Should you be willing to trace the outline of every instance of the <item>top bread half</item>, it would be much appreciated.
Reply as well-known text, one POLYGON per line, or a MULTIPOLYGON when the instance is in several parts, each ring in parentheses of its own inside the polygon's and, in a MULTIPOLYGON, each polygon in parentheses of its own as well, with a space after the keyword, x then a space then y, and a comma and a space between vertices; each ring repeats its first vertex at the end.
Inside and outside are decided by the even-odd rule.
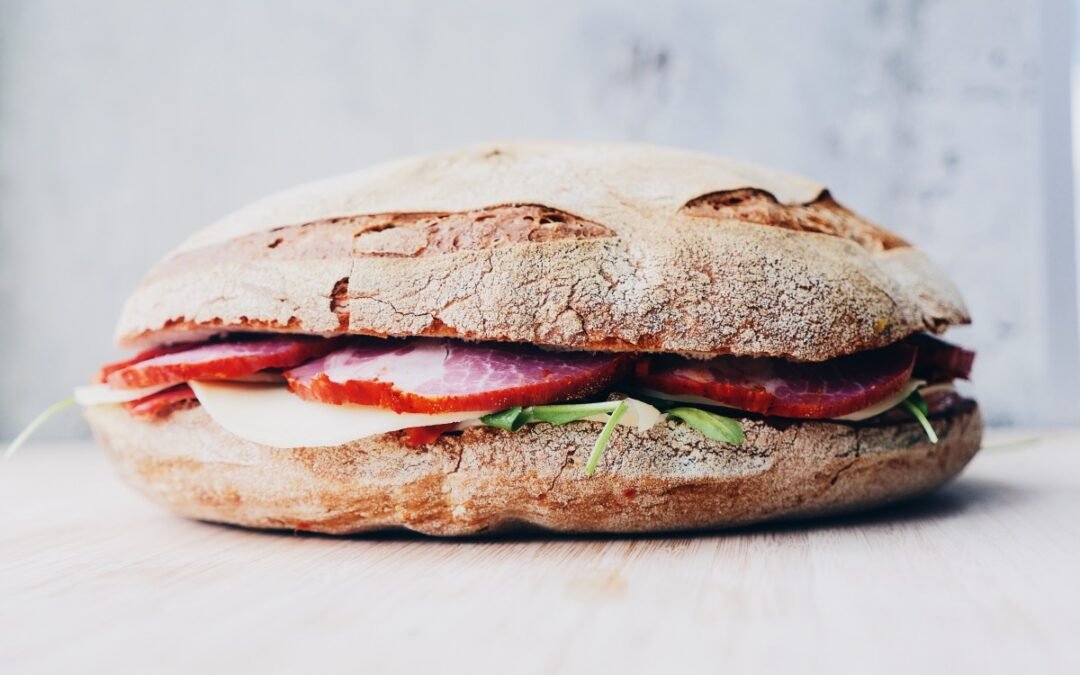
POLYGON ((124 306, 117 338, 125 347, 188 340, 221 331, 255 331, 392 336, 447 336, 465 339, 525 342, 554 348, 777 356, 812 362, 889 344, 919 331, 937 332, 970 319, 955 287, 925 255, 900 238, 838 205, 822 185, 781 173, 696 152, 639 145, 555 143, 498 143, 380 165, 357 173, 299 186, 248 206, 200 232, 152 269, 124 306))

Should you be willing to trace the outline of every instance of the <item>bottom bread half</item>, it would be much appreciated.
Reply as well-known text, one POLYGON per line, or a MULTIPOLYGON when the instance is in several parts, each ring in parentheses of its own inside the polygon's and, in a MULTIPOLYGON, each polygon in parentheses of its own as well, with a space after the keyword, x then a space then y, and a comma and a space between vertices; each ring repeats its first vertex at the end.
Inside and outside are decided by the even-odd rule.
POLYGON ((240 439, 215 423, 200 407, 175 412, 165 419, 148 421, 133 416, 117 405, 87 408, 87 416, 99 441, 125 480, 152 499, 186 517, 245 526, 341 534, 397 528, 444 536, 485 534, 529 525, 560 532, 649 532, 724 527, 862 509, 930 491, 957 475, 979 449, 982 432, 981 416, 975 402, 963 401, 950 412, 931 419, 940 440, 932 445, 917 422, 859 425, 818 422, 744 420, 745 442, 738 446, 710 440, 678 421, 661 422, 645 433, 619 426, 594 476, 585 476, 584 464, 600 429, 599 422, 578 422, 559 427, 537 423, 515 433, 478 426, 419 448, 407 446, 399 432, 332 447, 277 449, 240 439))

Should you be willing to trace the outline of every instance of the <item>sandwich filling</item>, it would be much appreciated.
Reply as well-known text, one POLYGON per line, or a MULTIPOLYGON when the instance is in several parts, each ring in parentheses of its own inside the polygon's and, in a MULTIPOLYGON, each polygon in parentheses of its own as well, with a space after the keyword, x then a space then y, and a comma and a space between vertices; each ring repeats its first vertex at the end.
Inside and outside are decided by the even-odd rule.
POLYGON ((527 345, 424 338, 398 339, 232 334, 202 342, 159 347, 100 369, 96 384, 76 390, 76 399, 84 405, 122 404, 131 414, 151 420, 164 418, 178 410, 201 405, 215 422, 242 438, 278 448, 332 446, 379 434, 400 432, 407 443, 418 446, 475 425, 515 431, 530 423, 564 424, 581 421, 605 423, 593 453, 596 462, 617 424, 643 432, 664 418, 683 422, 713 439, 734 443, 743 441, 739 418, 831 419, 851 423, 916 417, 935 441, 928 416, 945 411, 958 400, 951 381, 969 378, 974 353, 923 334, 889 346, 820 362, 793 362, 778 358, 722 356, 704 360, 665 354, 555 352, 527 345))

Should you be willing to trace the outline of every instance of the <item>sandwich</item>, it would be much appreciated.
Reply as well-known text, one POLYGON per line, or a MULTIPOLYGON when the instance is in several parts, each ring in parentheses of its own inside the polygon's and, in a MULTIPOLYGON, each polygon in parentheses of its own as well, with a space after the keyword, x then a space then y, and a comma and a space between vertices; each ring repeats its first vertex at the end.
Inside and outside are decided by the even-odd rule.
POLYGON ((978 406, 954 384, 969 377, 975 354, 937 336, 970 318, 954 284, 916 247, 840 205, 821 184, 763 168, 690 151, 624 144, 501 143, 403 160, 288 190, 248 206, 197 233, 151 270, 124 305, 115 337, 134 356, 107 365, 76 394, 98 441, 122 477, 142 493, 184 517, 250 527, 341 534, 400 528, 439 536, 474 535, 524 527, 563 532, 651 532, 725 527, 864 509, 931 491, 957 475, 979 449, 982 427, 978 406))

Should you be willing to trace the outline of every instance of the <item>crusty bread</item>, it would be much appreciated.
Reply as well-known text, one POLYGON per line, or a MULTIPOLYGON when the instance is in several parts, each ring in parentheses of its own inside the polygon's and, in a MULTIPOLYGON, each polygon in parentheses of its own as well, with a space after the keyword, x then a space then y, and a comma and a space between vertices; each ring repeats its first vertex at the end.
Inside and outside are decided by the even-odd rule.
POLYGON ((594 477, 585 477, 582 466, 599 430, 599 423, 579 422, 560 427, 540 423, 515 433, 475 427, 418 449, 405 446, 396 433, 327 448, 275 449, 239 439, 214 423, 200 407, 179 411, 160 421, 135 418, 118 406, 93 406, 85 412, 98 439, 127 482, 179 514, 194 518, 254 527, 305 530, 338 534, 401 527, 433 535, 462 535, 492 532, 526 523, 562 532, 638 532, 723 527, 863 508, 926 492, 955 476, 978 450, 983 426, 976 404, 966 400, 950 413, 933 418, 941 442, 931 446, 917 423, 855 426, 821 421, 744 421, 747 442, 738 447, 709 440, 684 424, 668 421, 643 434, 620 426, 594 477))
POLYGON ((956 290, 921 251, 836 204, 820 184, 698 153, 636 145, 506 143, 391 163, 354 174, 303 186, 253 204, 195 236, 153 270, 126 304, 117 335, 124 345, 191 339, 218 330, 272 330, 321 334, 428 335, 527 342, 567 349, 660 351, 700 354, 776 355, 798 360, 819 360, 889 344, 914 332, 934 331, 969 320, 956 290))

